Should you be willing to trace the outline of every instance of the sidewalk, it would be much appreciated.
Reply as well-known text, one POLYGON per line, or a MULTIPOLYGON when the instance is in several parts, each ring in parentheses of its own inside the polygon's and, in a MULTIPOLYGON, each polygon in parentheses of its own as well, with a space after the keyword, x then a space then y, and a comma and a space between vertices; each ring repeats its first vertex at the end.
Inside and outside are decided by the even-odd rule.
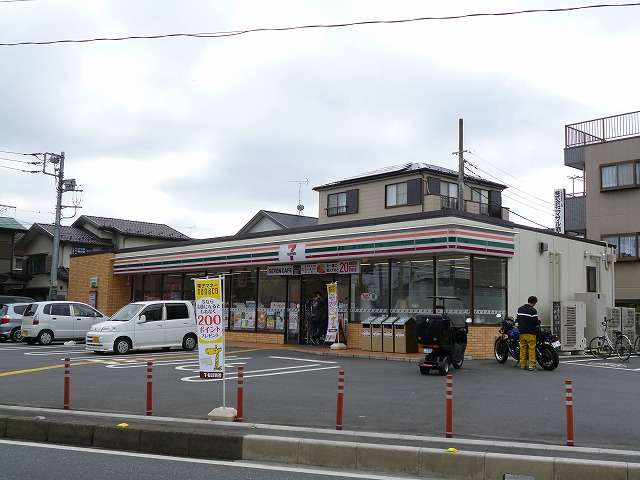
POLYGON ((296 345, 288 344, 284 345, 257 343, 252 343, 237 341, 230 341, 226 340, 226 347, 243 348, 268 349, 285 349, 318 355, 349 357, 384 360, 418 362, 424 355, 420 353, 402 353, 374 351, 364 351, 360 349, 350 348, 343 349, 331 348, 330 344, 321 345, 316 346, 310 345, 296 345))

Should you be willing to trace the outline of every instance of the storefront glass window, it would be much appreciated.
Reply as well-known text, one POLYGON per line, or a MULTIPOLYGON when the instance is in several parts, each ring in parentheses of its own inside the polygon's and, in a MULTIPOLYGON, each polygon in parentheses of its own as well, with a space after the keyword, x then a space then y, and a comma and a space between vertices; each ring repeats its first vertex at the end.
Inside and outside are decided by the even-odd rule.
POLYGON ((259 289, 257 311, 257 330, 271 332, 283 332, 286 306, 286 277, 280 276, 267 276, 267 269, 261 269, 259 273, 259 289))
POLYGON ((434 296, 433 285, 434 285, 433 258, 420 261, 412 261, 392 262, 391 287, 391 316, 414 316, 415 314, 423 312, 432 308, 432 301, 427 297, 434 296))
POLYGON ((144 301, 144 294, 143 283, 144 275, 133 275, 133 301, 144 301))
POLYGON ((182 281, 183 279, 182 274, 165 274, 163 280, 163 300, 182 300, 182 288, 183 290, 182 281))
POLYGON ((195 301, 195 286, 194 279, 203 279, 207 277, 206 272, 199 272, 197 273, 186 273, 184 277, 184 282, 183 299, 195 301))
POLYGON ((361 264, 361 274, 351 276, 352 302, 353 321, 360 322, 370 316, 384 316, 388 313, 390 289, 389 284, 389 266, 388 262, 381 263, 361 264))
POLYGON ((254 331, 256 326, 256 309, 257 287, 257 269, 234 271, 232 276, 231 299, 231 330, 247 330, 254 331))
POLYGON ((474 309, 474 323, 479 324, 496 324, 500 322, 496 316, 499 313, 504 316, 506 312, 507 270, 507 260, 503 258, 476 256, 473 262, 474 295, 473 299, 474 309))
POLYGON ((453 305, 453 301, 447 302, 448 313, 468 317, 470 312, 471 272, 471 261, 469 256, 453 257, 437 258, 436 281, 436 296, 452 296, 460 298, 462 302, 462 309, 456 308, 449 308, 449 305, 453 305))
POLYGON ((162 274, 149 274, 144 277, 144 290, 143 297, 144 301, 160 300, 162 293, 162 274))

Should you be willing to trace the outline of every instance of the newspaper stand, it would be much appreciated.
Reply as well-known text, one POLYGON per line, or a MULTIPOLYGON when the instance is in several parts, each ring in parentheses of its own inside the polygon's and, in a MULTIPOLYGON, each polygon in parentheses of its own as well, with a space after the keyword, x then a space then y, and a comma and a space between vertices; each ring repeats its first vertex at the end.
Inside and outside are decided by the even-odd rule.
POLYGON ((362 331, 362 340, 361 347, 363 351, 371 351, 372 347, 371 336, 371 322, 377 317, 369 317, 361 321, 362 331))
POLYGON ((382 352, 382 324, 386 317, 382 316, 380 317, 376 317, 371 323, 371 351, 378 352, 382 352))
POLYGON ((416 335, 416 323, 414 318, 408 317, 401 317, 393 323, 394 351, 397 353, 416 353, 418 350, 416 335))
POLYGON ((393 325, 398 318, 399 317, 387 317, 382 323, 382 352, 394 353, 394 336, 393 325))

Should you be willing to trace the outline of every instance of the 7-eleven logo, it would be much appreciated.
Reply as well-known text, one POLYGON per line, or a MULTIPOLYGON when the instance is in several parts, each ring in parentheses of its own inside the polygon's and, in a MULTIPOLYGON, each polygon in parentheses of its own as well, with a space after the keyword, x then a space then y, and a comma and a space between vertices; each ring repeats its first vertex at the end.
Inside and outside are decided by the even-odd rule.
POLYGON ((279 255, 280 261, 285 262, 294 262, 301 261, 305 259, 305 244, 301 243, 288 243, 280 246, 280 250, 279 255))

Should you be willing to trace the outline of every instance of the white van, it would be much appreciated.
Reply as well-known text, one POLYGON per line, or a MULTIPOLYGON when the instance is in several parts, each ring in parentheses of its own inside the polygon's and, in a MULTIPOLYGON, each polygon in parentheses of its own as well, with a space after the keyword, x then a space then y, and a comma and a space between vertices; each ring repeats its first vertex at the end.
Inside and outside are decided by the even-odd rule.
POLYGON ((114 352, 118 354, 125 354, 134 349, 143 349, 180 347, 185 350, 190 351, 195 349, 197 345, 196 324, 194 307, 191 301, 142 301, 128 304, 119 310, 107 321, 93 325, 86 335, 86 349, 96 352, 114 352))
POLYGON ((80 302, 60 301, 42 301, 29 304, 23 312, 21 327, 24 340, 30 344, 40 343, 42 345, 48 345, 55 340, 84 340, 87 332, 93 324, 106 320, 110 318, 89 305, 80 302))

